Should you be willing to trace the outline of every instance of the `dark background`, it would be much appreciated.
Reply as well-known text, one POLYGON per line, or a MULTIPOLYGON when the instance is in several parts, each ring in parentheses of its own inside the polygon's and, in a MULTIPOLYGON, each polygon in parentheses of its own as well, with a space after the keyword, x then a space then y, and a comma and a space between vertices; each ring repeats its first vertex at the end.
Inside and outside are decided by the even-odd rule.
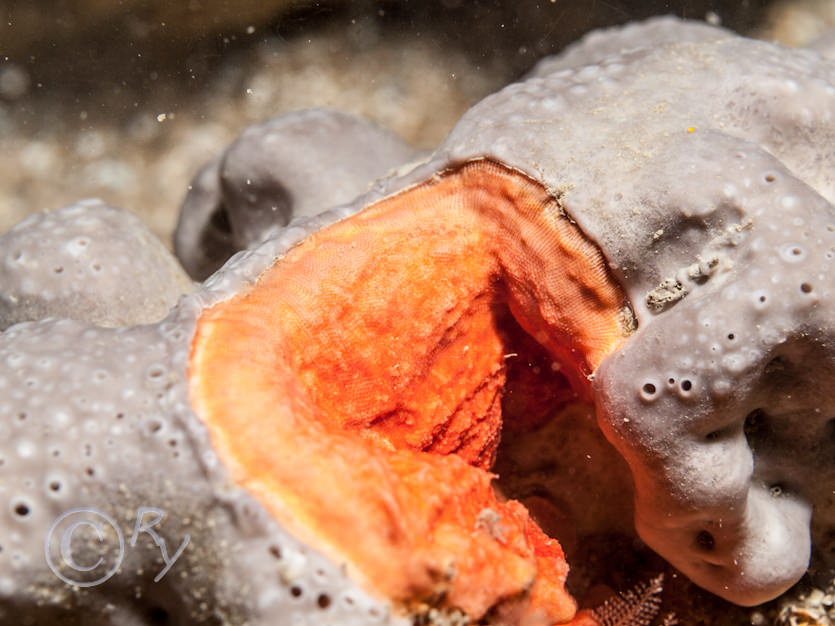
POLYGON ((279 0, 0 0, 0 233, 34 211, 56 208, 92 195, 138 214, 168 244, 180 203, 196 170, 249 125, 293 109, 315 106, 335 107, 370 117, 421 149, 432 149, 471 104, 525 73, 541 57, 558 51, 591 29, 662 14, 711 20, 743 33, 798 45, 835 23, 835 0, 679 0, 675 1, 577 0, 437 0, 296 2, 279 0))

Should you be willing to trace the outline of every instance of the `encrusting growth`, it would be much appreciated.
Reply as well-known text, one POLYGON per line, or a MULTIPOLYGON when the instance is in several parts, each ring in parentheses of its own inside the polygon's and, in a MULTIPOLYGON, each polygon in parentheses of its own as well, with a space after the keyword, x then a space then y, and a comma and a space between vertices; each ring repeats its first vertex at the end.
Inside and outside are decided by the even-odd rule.
POLYGON ((510 318, 546 348, 576 395, 589 399, 588 374, 625 339, 620 320, 626 299, 609 276, 602 255, 560 211, 554 198, 530 178, 488 160, 466 164, 383 201, 306 239, 264 273, 253 288, 205 311, 199 321, 191 356, 190 385, 193 406, 209 426, 215 446, 237 480, 283 522, 310 543, 347 562, 357 577, 402 605, 427 601, 458 608, 476 620, 491 610, 519 613, 544 624, 569 622, 576 606, 563 587, 568 568, 559 544, 542 533, 521 504, 496 498, 489 469, 495 458, 502 421, 501 398, 507 375, 505 355, 514 351, 510 318))

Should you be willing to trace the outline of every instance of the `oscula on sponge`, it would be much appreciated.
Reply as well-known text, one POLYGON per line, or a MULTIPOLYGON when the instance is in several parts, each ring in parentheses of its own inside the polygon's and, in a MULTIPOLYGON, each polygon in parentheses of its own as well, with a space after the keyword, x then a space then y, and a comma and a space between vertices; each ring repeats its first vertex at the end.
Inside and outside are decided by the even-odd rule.
POLYGON ((247 128, 238 139, 221 154, 204 166, 195 178, 183 203, 174 239, 176 253, 190 275, 201 281, 216 270, 235 252, 252 247, 275 235, 294 218, 309 217, 338 204, 348 202, 365 191, 374 180, 388 174, 391 169, 413 159, 416 152, 396 136, 365 118, 330 109, 312 109, 293 112, 247 128))
POLYGON ((835 69, 816 55, 702 30, 695 40, 626 50, 588 65, 541 72, 482 101, 466 114, 432 156, 407 174, 383 181, 349 205, 321 214, 234 258, 157 324, 107 330, 72 321, 43 321, 14 326, 0 337, 0 384, 3 388, 0 487, 3 500, 0 605, 7 619, 42 624, 89 614, 103 623, 125 623, 167 615, 176 621, 269 624, 278 616, 310 623, 479 619, 500 623, 549 624, 587 620, 564 589, 567 566, 557 538, 548 538, 522 505, 494 494, 490 475, 504 421, 534 431, 568 403, 594 404, 602 429, 632 467, 638 529, 647 542, 701 585, 737 603, 752 604, 779 594, 805 571, 810 553, 810 518, 816 543, 832 528, 835 354, 831 277, 835 245, 833 160, 835 69), (514 358, 538 364, 528 369, 507 364, 514 358))

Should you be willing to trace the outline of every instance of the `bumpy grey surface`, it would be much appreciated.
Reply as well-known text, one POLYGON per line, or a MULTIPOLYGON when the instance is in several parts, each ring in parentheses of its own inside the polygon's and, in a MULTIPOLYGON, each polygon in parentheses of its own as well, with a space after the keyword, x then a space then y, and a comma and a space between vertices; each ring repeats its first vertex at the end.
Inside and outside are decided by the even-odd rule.
MULTIPOLYGON (((640 329, 595 372, 598 418, 603 429, 631 465, 636 485, 636 525, 647 542, 701 585, 735 602, 749 604, 777 595, 807 570, 811 535, 823 556, 835 522, 835 313, 832 280, 835 257, 835 66, 815 54, 718 34, 716 41, 672 43, 610 56, 593 65, 563 69, 509 87, 472 108, 432 157, 405 176, 384 181, 350 206, 292 226, 254 250, 239 254, 157 325, 107 330, 69 321, 23 324, 0 335, 0 499, 0 589, 3 618, 48 625, 57 620, 133 624, 167 614, 174 622, 269 624, 280 614, 284 623, 366 623, 373 612, 384 621, 386 608, 345 581, 338 566, 289 538, 250 497, 233 485, 210 449, 205 429, 188 406, 185 383, 188 349, 198 311, 250 284, 287 247, 311 230, 353 213, 368 203, 469 159, 488 157, 517 168, 548 185, 566 211, 601 247, 632 301, 640 329), (67 585, 50 570, 43 555, 50 526, 64 511, 87 506, 111 515, 121 527, 126 541, 124 566, 102 585, 77 589, 67 585), (190 544, 162 580, 152 581, 164 566, 158 546, 146 532, 130 547, 138 507, 157 507, 167 515, 156 527, 172 554, 190 532, 190 544)), ((74 531, 88 542, 71 543, 66 552, 82 565, 94 563, 104 542, 89 523, 74 531)), ((55 559, 61 558, 60 542, 48 544, 55 559)))
POLYGON ((226 151, 203 168, 197 175, 183 204, 175 236, 175 251, 191 276, 201 280, 220 267, 234 252, 254 246, 277 234, 294 217, 310 216, 352 199, 366 191, 373 181, 387 174, 394 168, 414 158, 416 152, 401 140, 369 120, 343 112, 325 109, 311 109, 291 113, 248 128, 226 151))
POLYGON ((708 42, 732 36, 733 32, 696 21, 684 21, 672 16, 657 16, 642 22, 630 22, 623 25, 591 31, 580 39, 566 47, 560 54, 547 57, 539 61, 527 77, 540 77, 565 69, 577 68, 599 62, 608 57, 639 49, 676 43, 694 42, 708 42))
MULTIPOLYGON (((755 604, 776 596, 806 572, 810 554, 810 518, 823 566, 833 566, 835 455, 835 294, 832 287, 835 250, 835 64, 809 50, 794 50, 717 32, 705 38, 705 25, 697 24, 694 38, 680 35, 690 25, 668 21, 680 42, 636 48, 588 64, 548 73, 546 62, 533 78, 510 86, 480 102, 465 115, 431 158, 404 178, 382 182, 365 200, 385 196, 450 165, 485 156, 522 170, 552 189, 566 212, 600 245, 616 278, 626 288, 640 325, 624 349, 602 364, 594 380, 601 427, 631 465, 636 484, 636 527, 647 543, 703 587, 739 604, 755 604)), ((640 27, 630 27, 630 40, 640 41, 640 27)), ((660 41, 656 22, 650 42, 660 41)))
POLYGON ((217 274, 201 292, 186 297, 167 319, 153 325, 108 329, 70 320, 24 323, 0 334, 0 623, 38 625, 69 624, 222 624, 226 625, 319 624, 396 624, 387 605, 368 596, 346 577, 344 569, 288 535, 246 492, 236 486, 212 450, 207 431, 188 406, 186 372, 190 342, 199 310, 247 286, 291 244, 340 215, 327 214, 306 225, 299 225, 255 252, 241 254, 231 267, 217 274))
POLYGON ((158 321, 164 317, 182 294, 193 290, 192 283, 177 261, 136 216, 90 198, 55 211, 46 211, 31 216, 0 237, 0 330, 18 322, 54 317, 86 320, 102 326, 123 326, 158 321))

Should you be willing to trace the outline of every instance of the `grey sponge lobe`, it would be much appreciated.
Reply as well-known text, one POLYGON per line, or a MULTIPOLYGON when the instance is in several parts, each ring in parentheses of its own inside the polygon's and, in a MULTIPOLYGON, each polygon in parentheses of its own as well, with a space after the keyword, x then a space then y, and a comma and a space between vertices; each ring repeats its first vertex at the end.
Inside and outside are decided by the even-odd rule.
POLYGON ((53 317, 86 320, 102 326, 122 326, 158 321, 165 316, 181 295, 193 289, 193 284, 175 258, 136 216, 90 198, 57 210, 34 214, 0 237, 0 330, 18 322, 53 317))
POLYGON ((276 235, 295 217, 311 216, 352 199, 366 191, 375 180, 387 174, 394 168, 415 158, 416 152, 396 136, 365 118, 330 109, 310 109, 290 113, 247 128, 237 140, 219 156, 201 170, 183 204, 175 236, 175 250, 190 275, 201 280, 217 269, 236 251, 252 247, 276 235))
POLYGON ((626 346, 602 364, 596 378, 600 424, 633 467, 636 486, 636 526, 647 542, 700 584, 741 604, 758 604, 794 583, 807 569, 812 539, 822 556, 829 553, 835 514, 830 493, 835 480, 835 291, 832 287, 835 220, 831 205, 760 152, 738 152, 736 167, 726 162, 725 185, 748 179, 751 187, 735 198, 737 216, 727 237, 708 249, 718 268, 681 301, 640 328, 626 346), (816 511, 810 538, 810 517, 816 511))
POLYGON ((659 16, 639 22, 632 22, 608 28, 593 30, 577 41, 569 45, 557 55, 546 57, 538 62, 527 78, 542 77, 561 70, 581 67, 599 62, 609 57, 625 53, 633 50, 684 42, 709 42, 733 36, 731 31, 695 21, 684 21, 672 16, 659 16))

